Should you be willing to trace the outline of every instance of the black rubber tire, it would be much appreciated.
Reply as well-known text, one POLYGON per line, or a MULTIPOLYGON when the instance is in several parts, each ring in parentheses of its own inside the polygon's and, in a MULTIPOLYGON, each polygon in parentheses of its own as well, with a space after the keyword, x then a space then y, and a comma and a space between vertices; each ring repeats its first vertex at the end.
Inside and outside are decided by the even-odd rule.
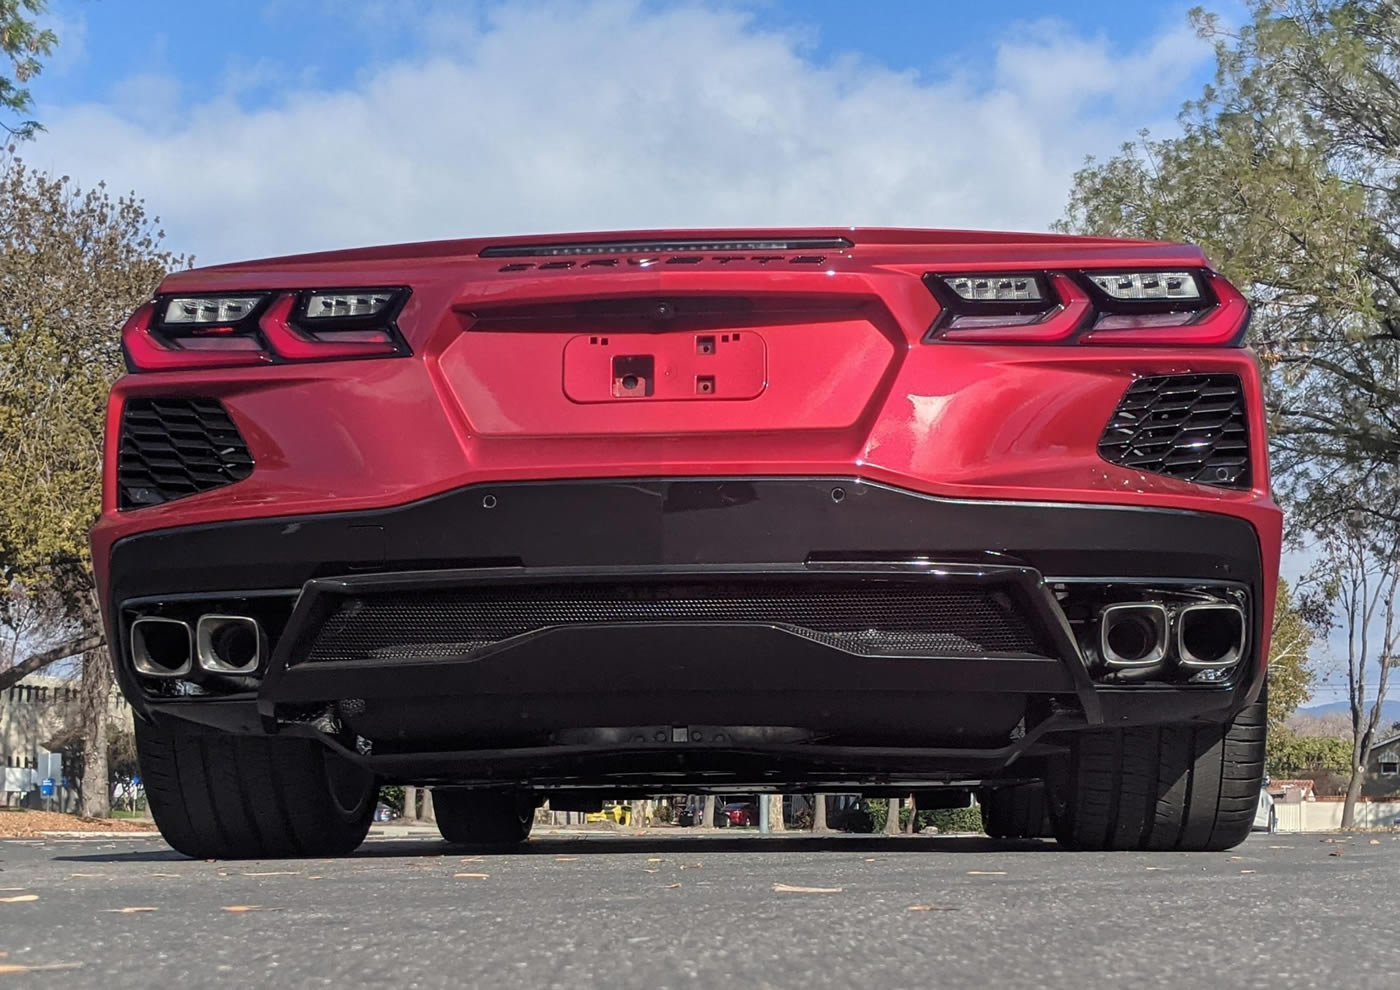
POLYGON ((434 788, 433 801, 437 827, 442 837, 449 843, 478 846, 513 846, 525 841, 532 830, 536 802, 530 792, 517 790, 481 791, 434 788))
POLYGON ((978 798, 984 832, 991 837, 1001 839, 1018 839, 1052 837, 1054 833, 1049 819, 1044 783, 1031 783, 979 791, 978 798))
POLYGON ((1218 851, 1233 848, 1250 835, 1263 781, 1266 733, 1266 698, 1262 696, 1228 723, 1141 727, 1079 734, 1072 739, 1070 756, 1050 776, 1051 813, 1058 842, 1069 847, 1088 850, 1151 850, 1218 851))
POLYGON ((174 720, 159 724, 136 719, 135 736, 142 779, 152 815, 163 837, 179 853, 198 859, 259 859, 338 856, 350 853, 362 843, 370 826, 379 792, 374 775, 350 763, 314 740, 235 735, 174 720))

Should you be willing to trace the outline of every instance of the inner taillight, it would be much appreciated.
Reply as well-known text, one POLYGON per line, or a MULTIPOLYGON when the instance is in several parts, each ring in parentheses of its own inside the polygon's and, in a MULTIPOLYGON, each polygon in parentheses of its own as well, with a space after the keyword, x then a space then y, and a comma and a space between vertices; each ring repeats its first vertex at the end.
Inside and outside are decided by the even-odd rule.
POLYGON ((382 288, 160 297, 140 308, 123 326, 123 345, 130 371, 143 372, 406 355, 410 352, 394 321, 409 293, 403 288, 382 288))

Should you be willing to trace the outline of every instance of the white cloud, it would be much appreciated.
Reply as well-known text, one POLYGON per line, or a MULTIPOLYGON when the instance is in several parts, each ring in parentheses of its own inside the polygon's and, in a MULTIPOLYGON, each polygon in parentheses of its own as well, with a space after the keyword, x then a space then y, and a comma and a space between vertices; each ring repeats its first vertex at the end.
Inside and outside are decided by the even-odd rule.
POLYGON ((89 183, 136 189, 163 218, 173 248, 193 251, 205 262, 367 243, 534 231, 693 225, 862 224, 1040 229, 1060 214, 1072 173, 1088 152, 1108 152, 1146 120, 1171 120, 1176 88, 1210 56, 1182 25, 1127 53, 1063 27, 1026 26, 987 63, 937 77, 898 72, 854 57, 816 64, 802 35, 760 30, 740 11, 707 5, 652 7, 616 1, 502 6, 454 25, 439 7, 426 15, 440 40, 416 58, 380 66, 337 90, 291 75, 274 106, 247 109, 236 90, 213 102, 175 107, 155 80, 137 80, 105 104, 43 108, 48 131, 25 157, 89 183))

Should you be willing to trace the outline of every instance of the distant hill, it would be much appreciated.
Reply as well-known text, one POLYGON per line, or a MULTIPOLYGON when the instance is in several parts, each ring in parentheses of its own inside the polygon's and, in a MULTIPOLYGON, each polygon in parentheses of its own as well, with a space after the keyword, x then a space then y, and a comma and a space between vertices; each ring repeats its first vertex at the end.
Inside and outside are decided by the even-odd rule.
MULTIPOLYGON (((1348 702, 1334 702, 1299 709, 1297 714, 1318 717, 1333 714, 1344 714, 1349 715, 1350 707, 1348 702)), ((1380 722, 1381 731, 1386 731, 1394 723, 1400 720, 1400 700, 1388 698, 1382 707, 1382 716, 1380 722)))

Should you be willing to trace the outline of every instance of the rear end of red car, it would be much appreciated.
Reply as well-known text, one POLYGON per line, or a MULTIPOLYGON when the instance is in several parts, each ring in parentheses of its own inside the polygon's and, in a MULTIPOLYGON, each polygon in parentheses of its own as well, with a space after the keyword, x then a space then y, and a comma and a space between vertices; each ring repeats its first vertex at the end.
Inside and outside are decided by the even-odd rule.
POLYGON ((919 795, 921 808, 979 800, 992 835, 1046 835, 1083 848, 1229 848, 1248 834, 1262 774, 1264 675, 1282 521, 1269 493, 1260 375, 1245 342, 1249 307, 1192 247, 1046 235, 843 229, 642 233, 445 242, 279 259, 173 274, 123 330, 130 373, 112 390, 103 509, 92 543, 118 682, 137 711, 144 780, 161 830, 183 852, 214 857, 348 852, 363 838, 380 781, 432 785, 444 836, 489 845, 522 840, 541 800, 562 811, 658 792, 840 791, 919 795))

